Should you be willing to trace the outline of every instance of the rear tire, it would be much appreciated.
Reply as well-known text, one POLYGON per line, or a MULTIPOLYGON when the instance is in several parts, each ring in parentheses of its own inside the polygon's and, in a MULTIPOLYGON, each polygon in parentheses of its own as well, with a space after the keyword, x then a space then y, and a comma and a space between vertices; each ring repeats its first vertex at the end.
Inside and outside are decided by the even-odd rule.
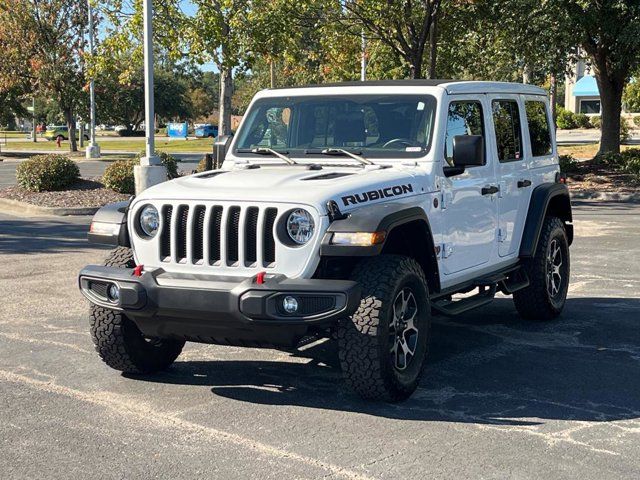
POLYGON ((409 397, 418 386, 427 354, 430 323, 430 309, 427 284, 421 267, 414 259, 398 255, 385 255, 364 260, 356 267, 351 278, 362 286, 362 298, 359 307, 352 317, 343 319, 338 324, 337 333, 340 362, 347 384, 363 398, 388 401, 400 401, 409 397))
MULTIPOLYGON (((91 334, 96 350, 103 361, 112 368, 126 373, 137 374, 146 374, 163 370, 170 366, 180 354, 185 342, 181 341, 164 339, 149 339, 145 337, 132 320, 128 318, 122 313, 91 304, 90 315, 91 334)), ((135 268, 135 262, 131 248, 119 247, 111 252, 104 263, 105 266, 124 268, 135 268)))
POLYGON ((544 321, 556 318, 563 311, 568 291, 570 268, 570 262, 569 249, 566 231, 563 221, 556 217, 548 216, 544 222, 535 255, 524 267, 530 281, 530 285, 524 289, 514 292, 513 298, 516 309, 522 317, 529 320, 544 321))

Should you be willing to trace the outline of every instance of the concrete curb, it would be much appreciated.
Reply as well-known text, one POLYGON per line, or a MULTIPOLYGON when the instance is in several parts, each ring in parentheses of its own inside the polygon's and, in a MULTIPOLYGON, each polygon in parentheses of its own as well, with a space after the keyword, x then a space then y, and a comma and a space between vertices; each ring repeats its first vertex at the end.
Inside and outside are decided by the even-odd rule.
POLYGON ((47 207, 39 206, 15 200, 0 198, 0 211, 27 216, 64 216, 87 215, 94 215, 100 207, 74 207, 70 208, 64 207, 47 207))
POLYGON ((571 192, 571 200, 587 200, 607 202, 632 203, 640 203, 640 193, 626 193, 604 192, 586 192, 583 191, 579 192, 571 192))

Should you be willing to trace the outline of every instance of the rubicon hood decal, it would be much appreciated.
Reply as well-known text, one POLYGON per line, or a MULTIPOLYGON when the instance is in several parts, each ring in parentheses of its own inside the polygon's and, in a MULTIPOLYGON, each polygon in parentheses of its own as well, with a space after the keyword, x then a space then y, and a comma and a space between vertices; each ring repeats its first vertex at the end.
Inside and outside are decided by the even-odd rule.
POLYGON ((341 198, 344 206, 353 205, 367 202, 384 198, 394 197, 404 195, 409 193, 413 193, 414 190, 412 184, 407 184, 397 185, 380 189, 367 191, 350 195, 342 196, 341 198))

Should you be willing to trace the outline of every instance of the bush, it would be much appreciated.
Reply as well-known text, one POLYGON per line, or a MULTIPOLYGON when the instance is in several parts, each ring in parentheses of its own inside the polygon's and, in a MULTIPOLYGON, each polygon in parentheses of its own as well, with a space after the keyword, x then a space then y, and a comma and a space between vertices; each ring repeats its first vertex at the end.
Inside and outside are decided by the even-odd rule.
MULTIPOLYGON (((121 160, 114 162, 107 167, 103 175, 102 180, 105 186, 119 193, 128 194, 135 194, 134 166, 139 165, 140 157, 144 156, 144 153, 140 153, 134 159, 121 160)), ((155 153, 160 157, 162 163, 167 169, 167 179, 177 178, 179 175, 177 171, 177 160, 172 156, 164 152, 155 153)))
POLYGON ((559 164, 561 172, 566 173, 570 173, 576 171, 578 167, 578 161, 571 155, 559 155, 559 164))
POLYGON ((636 127, 640 127, 640 115, 633 117, 633 122, 636 127))
POLYGON ((34 156, 18 165, 16 172, 16 178, 19 186, 33 192, 51 191, 62 190, 72 185, 80 179, 80 173, 77 164, 67 157, 62 155, 52 154, 42 155, 34 156))
POLYGON ((620 140, 621 142, 625 142, 629 140, 631 136, 630 133, 630 128, 628 123, 625 118, 621 117, 620 122, 620 140))
POLYGON ((593 128, 593 126, 590 121, 589 117, 586 114, 580 113, 574 115, 574 120, 578 128, 588 129, 593 128))
POLYGON ((135 194, 135 183, 133 171, 133 167, 139 163, 131 158, 126 160, 119 160, 112 163, 106 168, 102 178, 102 182, 106 187, 119 193, 128 194, 135 194))
MULTIPOLYGON (((168 179, 173 179, 179 176, 178 172, 177 167, 178 160, 171 155, 165 152, 156 152, 156 156, 157 156, 161 159, 161 163, 166 167, 168 179)), ((141 157, 145 156, 146 152, 143 151, 136 155, 135 159, 134 159, 136 163, 139 163, 141 157)))
POLYGON ((594 159, 597 163, 613 167, 619 167, 623 163, 622 155, 618 153, 607 152, 605 153, 598 153, 594 159))
POLYGON ((123 130, 118 130, 117 134, 122 137, 144 137, 145 135, 145 131, 143 130, 133 130, 121 129, 123 130))
POLYGON ((559 129, 573 129, 577 128, 576 117, 574 113, 561 107, 558 107, 557 119, 556 122, 559 129))
POLYGON ((592 116, 590 119, 591 124, 593 128, 601 129, 601 117, 599 116, 592 116))

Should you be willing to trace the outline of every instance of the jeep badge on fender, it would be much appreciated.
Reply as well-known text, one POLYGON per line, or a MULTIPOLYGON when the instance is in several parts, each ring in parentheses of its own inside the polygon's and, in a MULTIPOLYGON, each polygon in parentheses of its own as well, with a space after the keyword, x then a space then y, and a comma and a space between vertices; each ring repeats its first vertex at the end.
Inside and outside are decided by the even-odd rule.
POLYGON ((363 398, 392 401, 408 398, 416 388, 426 361, 432 315, 452 316, 488 304, 498 292, 512 296, 516 310, 526 319, 545 321, 556 318, 563 310, 569 285, 570 263, 569 248, 573 239, 572 214, 567 186, 559 180, 558 155, 546 91, 530 85, 490 82, 420 80, 346 83, 260 91, 254 98, 236 135, 215 140, 221 169, 182 177, 151 187, 129 201, 106 206, 95 213, 88 240, 116 247, 102 265, 88 265, 79 274, 79 287, 90 303, 91 335, 102 360, 118 371, 149 374, 168 368, 180 354, 186 341, 257 347, 293 348, 317 339, 334 339, 347 385, 363 398))

